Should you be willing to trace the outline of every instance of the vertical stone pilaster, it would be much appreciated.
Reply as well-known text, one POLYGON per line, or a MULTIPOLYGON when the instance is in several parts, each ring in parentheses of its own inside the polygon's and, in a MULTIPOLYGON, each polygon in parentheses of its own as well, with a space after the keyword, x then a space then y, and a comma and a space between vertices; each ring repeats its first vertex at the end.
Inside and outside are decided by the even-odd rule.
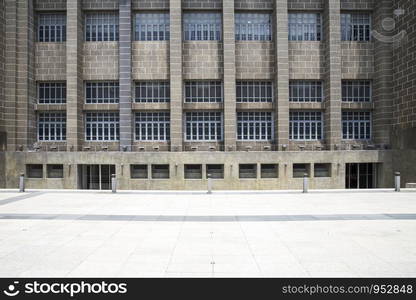
POLYGON ((275 105, 276 109, 275 118, 275 136, 276 150, 282 149, 282 145, 288 145, 289 141, 289 80, 288 47, 288 11, 287 0, 276 0, 275 5, 275 19, 276 23, 274 36, 276 59, 276 76, 274 89, 275 91, 275 105))
POLYGON ((5 28, 5 38, 7 45, 5 48, 5 92, 4 115, 4 127, 7 135, 6 138, 6 142, 7 150, 14 151, 17 149, 16 136, 16 78, 17 68, 16 61, 17 55, 16 51, 17 19, 17 2, 14 0, 6 0, 5 3, 6 7, 5 8, 6 23, 5 28))
POLYGON ((132 105, 131 100, 132 96, 131 89, 131 33, 131 0, 122 0, 119 4, 119 20, 120 24, 119 27, 120 32, 119 51, 119 61, 120 107, 120 150, 124 150, 131 151, 132 143, 132 105))
POLYGON ((71 1, 67 1, 67 40, 66 45, 67 49, 66 54, 67 52, 67 143, 68 151, 77 151, 81 150, 84 135, 83 124, 83 90, 82 67, 82 58, 83 28, 78 24, 82 24, 82 0, 75 0, 71 1))
POLYGON ((325 131, 325 135, 327 146, 331 149, 335 149, 335 145, 340 145, 341 141, 341 58, 341 45, 340 10, 340 0, 326 1, 325 11, 323 16, 324 26, 324 42, 326 45, 326 66, 324 87, 325 103, 324 123, 325 131))
POLYGON ((6 148, 6 134, 4 126, 4 108, 5 96, 4 92, 5 76, 5 0, 0 0, 0 151, 4 151, 6 148))
MULTIPOLYGON (((393 44, 380 41, 373 37, 374 43, 374 68, 375 68, 373 84, 373 98, 374 105, 373 118, 373 139, 375 144, 379 144, 390 145, 390 133, 392 124, 393 112, 393 44)), ((386 18, 392 18, 394 9, 392 0, 380 0, 375 2, 375 10, 373 16, 373 29, 386 36, 391 36, 392 32, 387 32, 382 26, 382 21, 386 18)))
POLYGON ((235 42, 234 19, 234 1, 223 1, 223 46, 224 56, 223 60, 224 76, 223 85, 224 83, 224 151, 236 151, 236 77, 235 54, 235 42))
POLYGON ((170 66, 171 101, 170 105, 171 121, 171 136, 170 134, 171 142, 171 151, 182 151, 183 145, 183 130, 182 119, 183 95, 182 87, 183 83, 182 68, 182 11, 181 0, 170 0, 170 48, 169 52, 170 66))

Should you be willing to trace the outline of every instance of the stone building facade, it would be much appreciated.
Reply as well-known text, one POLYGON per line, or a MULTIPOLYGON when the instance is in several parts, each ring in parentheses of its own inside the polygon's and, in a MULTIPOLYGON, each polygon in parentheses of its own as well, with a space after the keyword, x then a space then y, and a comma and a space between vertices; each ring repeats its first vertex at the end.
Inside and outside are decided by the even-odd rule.
POLYGON ((0 187, 16 188, 19 174, 25 173, 27 188, 60 188, 107 189, 111 173, 116 174, 120 189, 205 189, 208 176, 212 176, 214 189, 297 189, 301 187, 303 174, 308 174, 311 188, 372 188, 393 186, 393 171, 402 171, 403 183, 416 181, 416 114, 415 39, 416 9, 414 1, 405 0, 162 0, 0 0, 0 187), (408 31, 399 45, 373 37, 372 29, 386 39, 408 31), (396 28, 386 26, 393 19, 396 28), (141 97, 150 90, 153 96, 141 97), (402 7, 404 14, 396 13, 402 7))

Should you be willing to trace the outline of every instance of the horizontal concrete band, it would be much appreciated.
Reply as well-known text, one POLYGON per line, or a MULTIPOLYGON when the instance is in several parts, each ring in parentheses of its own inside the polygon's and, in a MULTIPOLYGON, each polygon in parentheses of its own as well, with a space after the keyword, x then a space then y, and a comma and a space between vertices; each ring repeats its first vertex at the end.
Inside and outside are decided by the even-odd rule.
POLYGON ((273 221, 277 222, 288 221, 336 221, 381 220, 416 220, 416 214, 340 214, 318 215, 243 215, 205 216, 166 215, 99 215, 65 214, 0 214, 0 219, 27 220, 69 220, 92 221, 150 221, 173 222, 256 222, 273 221))

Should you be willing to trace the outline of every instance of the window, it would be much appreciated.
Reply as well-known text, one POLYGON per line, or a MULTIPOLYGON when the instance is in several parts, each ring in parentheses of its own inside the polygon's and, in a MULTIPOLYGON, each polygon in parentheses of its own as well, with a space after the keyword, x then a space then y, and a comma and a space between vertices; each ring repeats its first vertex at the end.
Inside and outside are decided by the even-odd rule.
POLYGON ((90 13, 86 14, 85 21, 85 41, 119 41, 119 19, 117 13, 90 13))
POLYGON ((273 140, 273 118, 271 112, 237 112, 237 140, 250 140, 265 141, 269 141, 273 140))
POLYGON ((168 13, 137 13, 135 17, 135 40, 140 41, 161 41, 170 39, 170 17, 168 13))
POLYGON ((202 179, 202 165, 184 165, 184 175, 185 179, 202 179))
POLYGON ((289 102, 322 102, 323 98, 323 89, 321 81, 310 81, 294 80, 290 81, 289 88, 289 102))
POLYGON ((63 165, 61 164, 50 164, 52 165, 47 165, 47 178, 62 178, 64 177, 63 170, 63 165))
POLYGON ((38 42, 66 42, 66 14, 40 14, 38 18, 38 42))
POLYGON ((119 82, 86 82, 86 104, 96 104, 119 103, 119 82))
POLYGON ((210 175, 212 179, 223 179, 224 177, 224 165, 218 164, 209 164, 207 165, 206 166, 206 176, 208 179, 209 175, 210 175))
POLYGON ((85 137, 86 141, 119 141, 119 116, 118 112, 86 112, 86 121, 85 130, 86 128, 85 137))
POLYGON ((257 165, 255 164, 240 164, 239 167, 239 178, 241 179, 250 178, 248 179, 253 179, 257 178, 257 165))
POLYGON ((363 111, 343 111, 342 114, 343 139, 348 140, 367 140, 371 139, 371 112, 363 111))
POLYGON ((235 40, 244 40, 252 41, 250 40, 263 41, 268 41, 272 40, 272 35, 271 14, 263 13, 235 13, 235 40))
POLYGON ((184 27, 184 39, 187 41, 196 41, 221 40, 222 22, 222 18, 221 13, 184 13, 183 17, 184 27))
POLYGON ((310 165, 308 164, 293 164, 293 178, 303 178, 305 173, 309 178, 310 174, 310 165))
POLYGON ((169 165, 152 165, 152 179, 168 179, 169 177, 169 165))
POLYGON ((26 164, 26 169, 27 177, 30 178, 43 178, 43 165, 41 164, 28 164, 27 166, 26 164))
POLYGON ((136 82, 135 89, 135 102, 159 103, 160 102, 170 102, 170 85, 168 81, 144 81, 142 82, 136 82))
POLYGON ((278 178, 278 165, 276 164, 261 164, 261 178, 278 178))
POLYGON ((130 165, 130 174, 132 179, 147 179, 148 177, 148 166, 146 165, 130 165))
POLYGON ((66 112, 41 112, 38 116, 38 141, 66 141, 66 112))
POLYGON ((289 129, 290 140, 321 140, 323 137, 323 129, 322 112, 314 111, 298 111, 294 112, 290 112, 290 116, 289 129))
POLYGON ((41 104, 65 104, 66 102, 66 83, 38 83, 38 103, 41 104))
POLYGON ((222 112, 211 112, 208 111, 204 112, 186 112, 186 141, 218 141, 222 140, 222 112))
POLYGON ((170 138, 170 112, 137 112, 135 115, 135 139, 139 141, 168 141, 170 138))
POLYGON ((216 102, 223 102, 222 89, 222 85, 221 81, 193 81, 191 82, 185 82, 185 102, 211 102, 209 103, 216 102))
POLYGON ((237 81, 236 88, 236 98, 238 103, 253 102, 273 102, 273 87, 272 82, 266 81, 237 81))
POLYGON ((317 13, 289 13, 289 24, 288 28, 289 32, 289 41, 320 41, 322 33, 321 14, 317 13))
POLYGON ((342 84, 342 101, 347 102, 370 102, 371 100, 371 82, 367 80, 362 81, 358 80, 351 80, 349 81, 343 81, 342 84))
POLYGON ((371 29, 371 19, 370 14, 360 13, 342 13, 341 16, 341 37, 343 41, 370 41, 371 29))
POLYGON ((314 164, 314 177, 331 177, 331 164, 329 163, 316 163, 318 164, 314 164))

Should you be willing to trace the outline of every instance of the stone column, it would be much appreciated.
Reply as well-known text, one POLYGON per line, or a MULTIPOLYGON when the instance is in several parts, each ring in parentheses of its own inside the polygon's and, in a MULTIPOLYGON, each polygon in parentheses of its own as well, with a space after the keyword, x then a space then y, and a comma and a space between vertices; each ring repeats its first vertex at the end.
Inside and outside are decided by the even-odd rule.
POLYGON ((122 0, 119 4, 119 33, 120 38, 119 45, 119 63, 120 107, 120 150, 131 151, 132 143, 132 105, 131 100, 132 96, 131 87, 132 82, 131 81, 131 0, 122 0))
POLYGON ((67 151, 77 151, 81 150, 84 137, 83 122, 83 89, 82 66, 82 59, 83 31, 81 24, 83 24, 82 15, 82 0, 75 0, 71 1, 67 1, 67 40, 66 44, 67 64, 67 133, 67 151))
POLYGON ((5 91, 4 114, 4 127, 7 135, 6 140, 8 152, 17 150, 16 135, 16 76, 17 70, 16 59, 17 55, 16 51, 17 15, 17 2, 14 0, 5 0, 5 14, 6 18, 5 35, 5 39, 7 42, 7 46, 5 49, 5 91))
POLYGON ((182 68, 182 11, 181 0, 170 0, 170 47, 169 51, 170 67, 170 80, 171 98, 170 109, 171 145, 171 151, 182 151, 183 145, 183 127, 182 114, 183 92, 182 87, 183 83, 182 68))
POLYGON ((324 22, 324 42, 326 46, 326 64, 324 88, 325 94, 325 100, 324 105, 325 109, 324 118, 325 136, 327 146, 332 150, 336 149, 335 145, 340 145, 341 139, 341 45, 340 10, 340 0, 325 1, 325 10, 323 18, 324 22))
MULTIPOLYGON (((380 41, 373 37, 374 43, 374 66, 375 68, 373 84, 373 95, 372 99, 374 103, 373 120, 373 139, 375 144, 390 145, 390 132, 392 124, 393 112, 393 44, 380 41)), ((394 9, 392 0, 380 0, 374 2, 375 8, 373 20, 374 28, 377 32, 386 36, 390 36, 394 33, 385 30, 389 28, 382 28, 382 21, 386 18, 392 18, 394 9)))
POLYGON ((224 60, 223 65, 224 78, 223 82, 224 86, 224 151, 236 151, 236 80, 235 57, 235 48, 234 15, 234 1, 223 1, 223 49, 224 53, 223 60, 224 60))
POLYGON ((274 88, 275 92, 275 106, 276 110, 275 117, 275 136, 276 150, 282 149, 282 145, 288 145, 289 139, 289 75, 288 52, 288 11, 287 0, 276 0, 275 5, 275 32, 274 36, 276 63, 276 76, 274 88))

